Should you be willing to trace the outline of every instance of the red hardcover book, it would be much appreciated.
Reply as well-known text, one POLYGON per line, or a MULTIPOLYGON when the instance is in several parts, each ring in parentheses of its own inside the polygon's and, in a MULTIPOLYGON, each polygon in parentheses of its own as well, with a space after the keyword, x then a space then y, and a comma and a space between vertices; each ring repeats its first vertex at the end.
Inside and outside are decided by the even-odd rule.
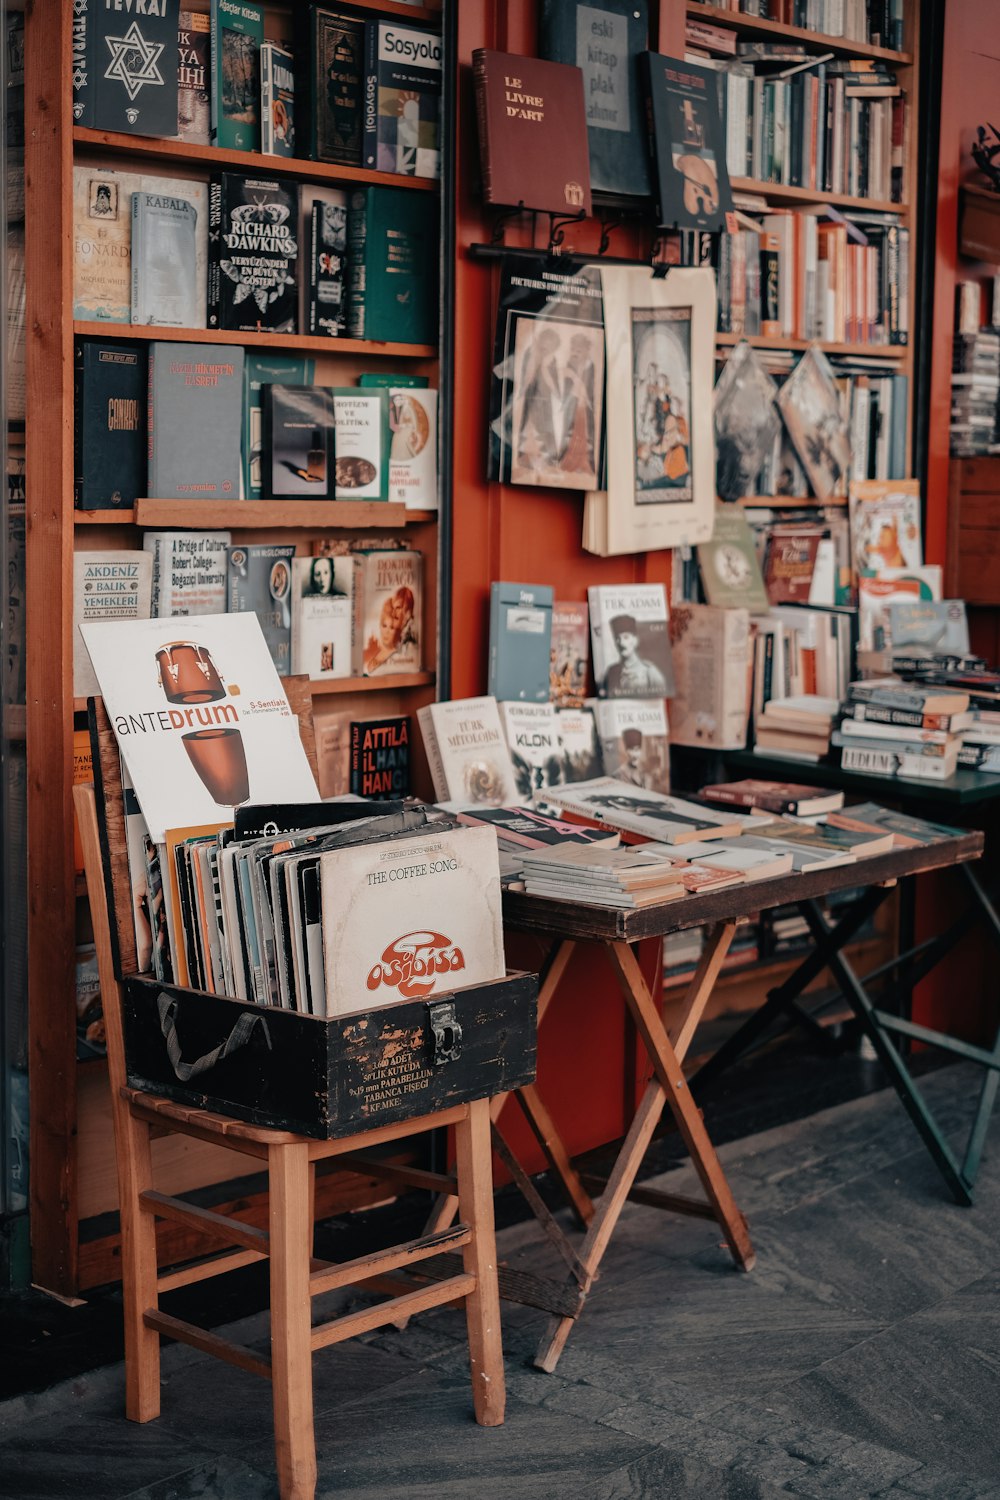
POLYGON ((490 204, 516 206, 562 214, 592 213, 586 113, 582 70, 572 65, 478 48, 473 57, 484 200, 490 204))
POLYGON ((764 582, 770 604, 796 603, 801 604, 808 603, 813 572, 821 534, 817 532, 782 531, 775 529, 769 537, 764 570, 764 582))

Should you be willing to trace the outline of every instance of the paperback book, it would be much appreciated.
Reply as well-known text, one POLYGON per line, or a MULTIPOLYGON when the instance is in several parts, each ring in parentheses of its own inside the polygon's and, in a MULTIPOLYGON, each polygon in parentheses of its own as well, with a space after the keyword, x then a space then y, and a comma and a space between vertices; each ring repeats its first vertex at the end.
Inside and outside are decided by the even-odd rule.
POLYGON ((309 385, 290 385, 274 382, 262 386, 265 450, 262 483, 269 494, 276 497, 328 498, 331 494, 334 462, 334 414, 332 392, 327 388, 309 385))
POLYGON ((339 337, 345 332, 346 320, 347 194, 335 189, 326 189, 322 197, 312 195, 304 185, 301 190, 303 202, 309 201, 309 223, 301 241, 309 247, 308 276, 308 315, 302 325, 313 336, 339 337))
POLYGON ((749 524, 741 508, 733 505, 719 505, 716 510, 714 530, 710 541, 699 544, 696 550, 703 590, 708 604, 724 608, 743 608, 754 614, 766 614, 769 607, 769 600, 749 524))
POLYGON ((352 600, 353 576, 350 557, 315 556, 294 558, 291 564, 292 589, 291 652, 291 671, 318 680, 349 677, 352 670, 352 600))
POLYGON ((423 557, 420 552, 395 549, 359 551, 353 555, 354 673, 367 677, 420 671, 422 663, 423 557))
POLYGON ((150 494, 161 499, 235 499, 240 492, 240 443, 244 350, 234 346, 153 341, 149 344, 148 483, 150 494))
POLYGON ((385 500, 387 496, 388 472, 389 398, 387 389, 367 389, 351 386, 332 389, 335 453, 333 498, 340 500, 385 500))
POLYGON ((146 531, 143 536, 143 549, 150 554, 152 565, 151 604, 150 613, 153 618, 195 615, 214 615, 226 612, 228 549, 232 538, 228 531, 146 531))
POLYGON ((500 722, 497 703, 493 696, 428 704, 418 710, 417 716, 433 781, 435 796, 439 801, 496 806, 513 805, 517 800, 513 769, 500 722))
POLYGON ((741 822, 697 804, 650 790, 641 790, 608 775, 587 783, 554 788, 547 792, 543 803, 590 820, 665 843, 680 845, 707 840, 736 838, 740 834, 741 822))
POLYGON ((297 330, 299 261, 298 228, 298 185, 284 180, 243 177, 234 173, 223 173, 211 179, 209 195, 208 327, 231 331, 263 331, 293 333, 297 330))
POLYGON ((405 505, 409 510, 434 511, 438 509, 437 430, 438 391, 392 384, 388 388, 389 404, 388 413, 390 435, 388 500, 405 505))
POLYGON ((588 593, 595 683, 600 697, 673 697, 675 686, 670 644, 668 605, 663 584, 626 586, 589 586, 588 593))
POLYGON ((725 139, 720 119, 718 85, 715 73, 694 63, 644 51, 639 60, 647 91, 647 122, 653 166, 653 186, 659 225, 711 231, 721 230, 733 205, 726 163, 725 139))
MULTIPOLYGON (((267 385, 298 386, 312 386, 315 374, 315 360, 302 356, 275 354, 246 349, 244 371, 243 422, 241 446, 243 499, 255 500, 266 496, 263 480, 264 446, 263 387, 267 385)), ((268 487, 267 498, 272 493, 268 487)))
POLYGON ((242 544, 227 548, 227 609, 229 613, 251 612, 257 616, 278 675, 288 675, 291 669, 291 603, 292 585, 291 572, 294 544, 242 544))
POLYGON ((198 11, 181 10, 179 17, 178 50, 178 112, 177 133, 180 138, 199 145, 208 145, 210 141, 210 88, 211 66, 210 41, 211 26, 209 16, 198 11))
POLYGON ((593 708, 582 707, 557 708, 557 719, 564 762, 564 782, 573 783, 592 780, 603 774, 603 764, 593 708))
POLYGON ((191 328, 204 326, 204 308, 197 275, 197 210, 187 199, 139 191, 132 194, 131 289, 131 323, 136 324, 191 328))
POLYGON ((599 738, 604 775, 630 786, 665 793, 670 790, 670 738, 664 701, 649 700, 609 699, 594 701, 593 712, 599 738))
POLYGON ((549 672, 549 696, 557 709, 581 707, 586 696, 590 646, 589 608, 586 602, 554 600, 552 608, 552 631, 549 672))
POLYGON ((377 800, 396 799, 408 796, 411 790, 410 769, 410 716, 399 715, 386 718, 352 721, 350 728, 350 794, 377 800))
POLYGON ((442 39, 436 33, 400 25, 396 20, 370 21, 366 27, 366 63, 364 101, 363 165, 374 170, 405 175, 431 178, 440 176, 439 126, 442 68, 442 39))
POLYGON ((228 149, 258 152, 261 148, 260 119, 260 52, 264 35, 264 11, 262 5, 242 0, 211 0, 211 53, 212 75, 211 104, 211 138, 214 145, 228 149))
POLYGON ((264 42, 260 48, 261 118, 262 153, 293 158, 296 154, 294 60, 291 52, 273 42, 264 42))
POLYGON ((79 321, 129 322, 131 303, 131 195, 140 185, 139 174, 99 170, 77 165, 73 170, 74 301, 73 318, 79 321))
POLYGON ((74 618, 73 689, 74 697, 85 698, 99 693, 98 681, 94 674, 81 630, 92 621, 135 621, 150 618, 151 560, 144 551, 96 552, 79 552, 74 555, 74 618))
POLYGON ((547 585, 495 582, 490 588, 490 631, 488 692, 499 700, 517 700, 543 704, 549 700, 549 683, 553 598, 553 590, 547 585))
POLYGON ((923 561, 919 482, 915 480, 853 481, 849 489, 849 513, 853 566, 859 575, 877 575, 887 568, 919 568, 923 561))
POLYGON ((499 710, 512 765, 518 798, 529 801, 536 793, 549 786, 560 784, 564 778, 564 764, 557 715, 551 703, 519 702, 500 702, 499 710))
POLYGON ((74 3, 73 76, 75 122, 101 130, 157 137, 177 136, 178 130, 179 0, 158 0, 152 5, 119 6, 97 0, 81 3, 74 3))
POLYGON ((805 817, 835 812, 844 806, 844 791, 827 791, 801 784, 751 779, 744 779, 732 782, 711 784, 702 787, 699 795, 707 800, 748 809, 759 808, 767 812, 805 817))
POLYGON ((741 749, 746 745, 750 705, 749 698, 752 663, 750 617, 746 609, 685 604, 675 606, 671 613, 671 635, 676 684, 671 700, 671 739, 677 745, 712 750, 741 749))

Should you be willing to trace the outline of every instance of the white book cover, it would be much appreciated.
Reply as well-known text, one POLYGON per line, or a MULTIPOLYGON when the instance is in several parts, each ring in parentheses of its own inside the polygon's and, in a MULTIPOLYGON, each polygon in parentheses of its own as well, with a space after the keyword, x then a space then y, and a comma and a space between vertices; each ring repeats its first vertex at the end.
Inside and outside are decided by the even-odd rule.
POLYGON ((593 701, 593 707, 605 775, 636 787, 666 793, 670 784, 669 734, 665 703, 660 699, 606 699, 593 701))
POLYGON ((166 829, 230 821, 236 806, 251 802, 308 802, 320 799, 294 717, 255 615, 245 613, 192 618, 181 627, 161 619, 122 622, 100 621, 80 627, 121 752, 127 766, 153 842, 163 843, 166 829))
POLYGON ((674 686, 666 592, 663 584, 591 586, 588 590, 595 684, 600 697, 660 698, 673 696, 674 686))
MULTIPOLYGON (((496 836, 491 828, 467 828, 370 843, 324 853, 320 856, 327 1016, 335 1016, 423 998, 435 993, 502 978, 505 971, 501 916, 500 875, 496 836)), ((406 1065, 402 1063, 399 1078, 385 1086, 406 1094, 406 1065)))
POLYGON ((294 675, 304 674, 315 680, 350 677, 352 668, 352 561, 349 557, 316 556, 292 558, 291 670, 294 675))
POLYGON ((151 560, 144 551, 110 551, 106 552, 79 552, 74 555, 74 617, 73 690, 75 698, 98 695, 99 689, 81 633, 81 624, 99 620, 129 621, 148 618, 150 613, 151 581, 151 560))
POLYGON ((333 390, 335 434, 335 500, 385 500, 387 479, 385 455, 384 428, 387 393, 380 389, 345 388, 333 390))
POLYGON ((538 791, 549 786, 562 784, 566 777, 557 714, 552 704, 515 701, 499 703, 499 712, 511 760, 518 797, 529 799, 538 791))
POLYGON ((760 848, 741 838, 736 844, 715 844, 705 841, 683 845, 679 852, 684 858, 713 870, 723 870, 743 874, 747 880, 774 878, 792 872, 792 853, 788 850, 775 851, 772 847, 760 848))
POLYGON ((438 392, 430 388, 389 387, 390 450, 388 500, 405 504, 409 510, 436 510, 438 506, 437 431, 438 392))
POLYGON ((664 843, 683 844, 693 840, 735 837, 739 832, 739 825, 730 816, 680 798, 638 789, 612 777, 602 777, 588 783, 550 789, 535 798, 541 806, 561 808, 626 831, 635 832, 664 843))
POLYGON ((603 773, 603 764, 592 707, 557 709, 557 720, 564 761, 564 782, 581 782, 593 779, 603 773))
POLYGON ((429 704, 426 711, 433 730, 442 785, 440 789, 435 778, 435 790, 443 799, 466 805, 515 806, 518 798, 511 761, 502 730, 496 700, 488 696, 476 698, 429 704))
POLYGON ((887 651, 892 647, 891 614, 893 604, 940 601, 942 593, 942 568, 938 565, 929 564, 915 567, 886 567, 876 576, 861 575, 858 580, 859 630, 858 649, 866 651, 887 651))
POLYGON ((217 614, 226 612, 228 550, 232 534, 227 531, 146 531, 142 547, 152 555, 152 576, 151 615, 159 618, 217 614))
POLYGON ((143 174, 139 181, 139 188, 145 193, 177 198, 190 204, 195 216, 194 235, 195 258, 194 283, 196 295, 195 321, 189 326, 207 328, 208 242, 208 184, 204 180, 143 174))

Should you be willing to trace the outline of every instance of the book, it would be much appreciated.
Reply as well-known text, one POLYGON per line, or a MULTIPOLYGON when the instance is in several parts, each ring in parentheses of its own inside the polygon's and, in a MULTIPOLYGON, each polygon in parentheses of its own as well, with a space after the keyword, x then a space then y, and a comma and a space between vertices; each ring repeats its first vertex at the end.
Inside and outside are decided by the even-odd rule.
POLYGON ((388 500, 405 505, 408 510, 433 511, 438 510, 438 470, 437 459, 438 437, 438 390, 390 384, 388 388, 388 415, 390 432, 388 500))
POLYGON ((649 790, 640 790, 608 775, 590 782, 551 788, 541 800, 543 807, 551 806, 587 819, 664 843, 680 845, 707 840, 736 838, 742 825, 727 816, 686 800, 649 790))
POLYGON ((583 80, 591 187, 596 190, 646 197, 650 190, 648 156, 646 148, 642 90, 637 59, 648 43, 648 9, 646 0, 603 0, 586 5, 557 0, 542 0, 538 24, 538 49, 541 56, 555 62, 574 65, 581 70, 583 80))
POLYGON ((890 602, 890 634, 894 657, 901 651, 916 657, 926 656, 930 661, 941 655, 952 656, 965 656, 969 651, 970 640, 965 601, 958 599, 890 602))
MULTIPOLYGON (((300 236, 300 243, 308 245, 307 317, 303 321, 303 328, 311 335, 341 336, 345 330, 347 311, 346 286, 347 218, 347 194, 334 189, 326 190, 323 197, 313 196, 304 186, 301 191, 303 200, 310 199, 309 218, 306 236, 300 236)), ((305 287, 307 279, 304 275, 302 280, 305 287)))
POLYGON ((388 474, 389 399, 387 389, 367 389, 350 386, 332 388, 335 453, 333 498, 338 499, 383 500, 387 498, 388 474))
POLYGON ((528 800, 545 787, 562 783, 564 776, 564 763, 556 712, 550 702, 508 702, 499 703, 500 718, 512 764, 518 799, 528 800))
POLYGON ((753 614, 767 613, 769 601, 749 524, 742 509, 731 505, 719 505, 716 510, 715 523, 711 540, 698 545, 696 549, 699 570, 706 599, 709 605, 727 608, 743 608, 753 614))
POLYGON ((791 857, 791 873, 808 873, 854 863, 857 856, 848 849, 829 845, 813 844, 791 837, 782 837, 778 831, 769 826, 764 826, 759 834, 744 834, 741 840, 741 846, 749 850, 754 849, 791 857))
POLYGON ((262 386, 264 453, 261 483, 266 492, 274 497, 297 496, 316 499, 327 499, 332 491, 334 459, 334 423, 332 394, 328 388, 309 385, 289 385, 273 382, 262 386))
POLYGON ((603 764, 594 714, 591 707, 557 708, 557 720, 564 761, 564 781, 569 782, 578 782, 591 780, 603 774, 603 764))
POLYGON ((824 354, 814 345, 803 355, 790 376, 781 386, 777 399, 779 410, 814 493, 821 500, 826 501, 835 493, 841 493, 850 469, 851 453, 848 426, 840 405, 837 389, 829 363, 824 354))
POLYGON ((483 198, 488 205, 507 205, 562 214, 590 216, 592 206, 583 73, 579 68, 567 64, 479 48, 472 53, 483 198))
POLYGON ((156 0, 156 4, 121 6, 90 0, 79 38, 74 27, 74 47, 85 47, 85 81, 74 80, 75 103, 82 106, 77 122, 100 130, 138 134, 151 137, 177 136, 178 127, 179 0, 156 0))
POLYGON ((530 806, 488 808, 484 807, 460 811, 457 815, 460 822, 475 826, 481 824, 495 829, 499 844, 531 849, 558 848, 568 844, 585 845, 591 848, 617 848, 620 844, 620 835, 612 830, 591 828, 546 815, 530 806))
POLYGON ((262 5, 242 0, 211 0, 211 142, 218 147, 244 151, 261 151, 260 93, 260 51, 264 35, 264 10, 262 5))
POLYGON ((363 166, 379 171, 429 178, 440 177, 440 110, 442 79, 442 41, 439 35, 425 30, 403 26, 392 20, 371 20, 366 27, 366 56, 364 96, 363 166))
POLYGON ((210 42, 211 24, 208 15, 196 11, 181 10, 179 14, 178 53, 178 112, 177 133, 180 138, 195 144, 208 145, 210 141, 210 88, 211 66, 210 42))
POLYGON ((75 438, 75 504, 82 509, 128 508, 146 491, 147 405, 147 364, 145 348, 138 342, 119 343, 80 339, 75 346, 74 434, 75 438))
POLYGON ((635 700, 616 698, 593 701, 593 713, 599 740, 604 774, 628 785, 664 793, 670 790, 670 735, 664 702, 660 700, 635 700))
POLYGON ((350 792, 354 795, 380 800, 401 798, 410 795, 410 716, 397 715, 392 717, 352 721, 350 728, 350 792))
POLYGON ((350 765, 351 717, 350 713, 333 713, 326 715, 314 715, 314 730, 320 794, 325 799, 344 797, 350 792, 350 765))
POLYGON ((492 582, 490 590, 490 627, 488 692, 499 700, 518 700, 540 703, 549 701, 550 644, 552 624, 553 590, 547 585, 492 582))
POLYGON ((204 303, 200 307, 196 243, 197 210, 187 199, 139 191, 132 193, 131 287, 131 323, 136 324, 192 328, 204 325, 204 303))
POLYGON ((516 804, 517 796, 511 762, 500 722, 496 699, 488 696, 423 705, 417 713, 436 796, 439 801, 498 806, 516 804))
POLYGON ((653 168, 652 177, 658 225, 715 231, 720 230, 733 205, 726 162, 725 141, 720 120, 716 76, 710 69, 653 52, 643 52, 639 59, 647 97, 647 124, 653 168))
POLYGON ((263 153, 285 157, 296 156, 294 56, 291 52, 274 42, 264 42, 260 48, 260 79, 261 149, 263 153))
POLYGON ((296 35, 297 93, 304 106, 304 123, 308 130, 308 156, 314 160, 357 167, 362 165, 362 151, 365 21, 354 14, 318 5, 296 6, 296 35))
POLYGON ((877 575, 862 572, 858 578, 858 646, 860 651, 885 652, 892 648, 891 613, 892 604, 940 600, 942 588, 942 570, 937 564, 913 567, 882 567, 877 575))
POLYGON ((741 608, 721 608, 714 605, 683 604, 675 606, 671 613, 671 641, 675 675, 675 690, 671 697, 671 737, 673 744, 711 750, 741 749, 746 745, 750 705, 749 700, 752 660, 749 612, 741 608))
POLYGON ((594 675, 599 697, 672 697, 675 687, 670 645, 668 605, 663 584, 643 585, 593 585, 588 588, 594 675))
MULTIPOLYGON (((487 828, 459 828, 437 833, 432 826, 424 836, 368 843, 320 854, 323 944, 327 1016, 334 1016, 429 996, 438 991, 502 978, 505 972, 496 835, 487 828)), ((389 1089, 405 1090, 405 1065, 389 1089)))
POLYGON ((853 702, 893 708, 914 710, 923 714, 942 714, 963 713, 969 709, 969 694, 963 691, 932 686, 922 686, 917 682, 904 683, 892 677, 855 681, 850 684, 848 695, 853 702))
POLYGON ((315 801, 318 795, 297 727, 256 618, 246 613, 188 618, 183 625, 183 641, 176 638, 177 627, 162 620, 102 621, 82 625, 82 632, 118 743, 130 774, 153 843, 164 843, 167 829, 231 821, 235 807, 243 803, 315 801))
POLYGON ((81 627, 98 620, 130 621, 150 618, 151 560, 144 551, 102 551, 98 552, 77 552, 74 556, 73 697, 85 698, 99 693, 98 682, 92 670, 81 627))
POLYGON ((242 477, 242 497, 249 500, 260 499, 266 494, 263 485, 264 424, 262 390, 265 385, 278 384, 285 386, 312 386, 315 375, 315 362, 312 358, 263 352, 251 348, 246 350, 244 365, 243 422, 241 445, 242 477))
POLYGON ((855 702, 849 699, 841 705, 841 716, 860 721, 924 730, 942 730, 952 733, 959 733, 973 724, 973 714, 968 711, 941 714, 935 713, 925 713, 919 709, 892 707, 878 703, 855 702))
POLYGON ((244 350, 233 346, 152 341, 148 353, 148 487, 155 498, 194 499, 237 498, 240 484, 240 443, 244 350))
POLYGON ((923 562, 920 490, 917 480, 872 481, 852 481, 849 488, 849 516, 853 567, 859 575, 877 575, 887 568, 919 568, 923 562))
POLYGON ((763 570, 763 578, 769 604, 809 604, 814 573, 821 539, 821 532, 804 528, 775 526, 768 535, 763 570))
POLYGON ((208 327, 231 331, 267 331, 292 333, 297 332, 299 259, 298 230, 298 185, 284 180, 245 177, 234 173, 220 173, 211 179, 209 193, 208 327))
POLYGON ((709 784, 701 788, 699 795, 709 801, 747 808, 759 808, 769 812, 805 817, 838 811, 844 804, 844 791, 826 791, 800 784, 751 779, 743 779, 732 782, 709 784))
POLYGON ((352 671, 352 603, 353 573, 350 557, 315 556, 293 558, 292 565, 291 671, 317 680, 348 677, 352 671))
POLYGON ((227 549, 227 609, 228 613, 253 612, 259 621, 278 675, 288 675, 291 669, 291 599, 292 589, 291 564, 295 549, 293 544, 266 543, 231 546, 227 549))
POLYGON ((740 838, 735 844, 699 842, 692 842, 679 846, 678 854, 710 870, 740 874, 748 882, 777 878, 792 872, 793 858, 791 850, 757 846, 749 838, 740 838))
POLYGON ((348 220, 348 332, 351 337, 376 341, 411 343, 436 343, 438 331, 438 236, 437 205, 432 195, 382 186, 365 186, 350 193, 348 220))
POLYGON ((73 316, 75 320, 126 323, 130 320, 131 296, 131 195, 139 186, 139 175, 75 165, 73 171, 73 316))
POLYGON ((353 559, 353 610, 354 671, 356 675, 372 676, 420 671, 422 665, 423 557, 418 551, 373 549, 355 552, 353 559))
POLYGON ((74 125, 93 127, 95 93, 93 44, 95 27, 90 11, 89 0, 79 0, 73 11, 71 38, 72 113, 74 125))
POLYGON ((106 1033, 95 944, 78 944, 75 950, 75 1001, 77 1034, 76 1053, 78 1061, 107 1055, 106 1033))
POLYGON ((840 752, 840 764, 843 769, 871 775, 900 776, 913 779, 937 781, 948 780, 955 772, 958 762, 958 747, 956 743, 954 752, 944 757, 931 757, 920 754, 908 754, 888 748, 877 747, 845 746, 840 752))
POLYGON ((150 615, 155 618, 193 615, 220 614, 226 611, 227 575, 227 551, 232 538, 229 531, 146 531, 143 536, 143 549, 151 555, 152 574, 150 615))
POLYGON ((549 674, 549 696, 557 709, 581 707, 586 696, 590 643, 589 610, 587 602, 553 600, 549 674))
POLYGON ((960 830, 913 816, 894 809, 888 809, 872 802, 863 802, 829 814, 827 821, 830 825, 852 831, 888 831, 892 833, 894 848, 908 848, 926 846, 943 839, 958 836, 960 830))

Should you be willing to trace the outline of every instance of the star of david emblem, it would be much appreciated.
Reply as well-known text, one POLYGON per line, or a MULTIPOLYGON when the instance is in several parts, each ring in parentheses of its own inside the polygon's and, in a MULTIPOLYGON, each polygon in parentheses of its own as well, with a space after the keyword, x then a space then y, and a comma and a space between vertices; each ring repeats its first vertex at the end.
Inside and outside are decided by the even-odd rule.
POLYGON ((164 80, 157 66, 157 62, 165 44, 147 42, 134 20, 123 37, 105 39, 113 57, 103 76, 122 82, 130 100, 134 101, 145 85, 163 86, 164 80))

